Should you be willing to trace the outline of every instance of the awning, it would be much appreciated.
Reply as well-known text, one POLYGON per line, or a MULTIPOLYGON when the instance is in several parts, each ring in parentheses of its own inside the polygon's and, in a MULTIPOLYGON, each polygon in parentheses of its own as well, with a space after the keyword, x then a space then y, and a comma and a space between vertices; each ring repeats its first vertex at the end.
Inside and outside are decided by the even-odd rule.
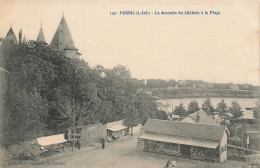
POLYGON ((193 146, 209 148, 216 149, 219 144, 218 141, 214 141, 202 140, 194 139, 187 137, 168 136, 167 136, 152 134, 151 134, 146 133, 142 135, 138 138, 144 139, 157 141, 171 143, 186 145, 193 146))
POLYGON ((37 138, 37 141, 39 145, 44 146, 56 144, 63 143, 67 141, 66 139, 65 141, 64 134, 57 134, 59 135, 55 135, 43 137, 37 138))
POLYGON ((122 125, 111 125, 113 126, 108 126, 107 129, 115 132, 115 131, 119 131, 127 128, 126 126, 122 125))

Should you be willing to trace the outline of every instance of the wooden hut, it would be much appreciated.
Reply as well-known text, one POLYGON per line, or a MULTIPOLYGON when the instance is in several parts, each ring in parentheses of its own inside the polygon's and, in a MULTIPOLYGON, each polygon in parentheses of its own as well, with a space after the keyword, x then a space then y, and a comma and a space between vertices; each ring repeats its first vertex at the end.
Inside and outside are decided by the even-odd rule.
MULTIPOLYGON (((106 136, 106 130, 104 126, 100 123, 95 123, 97 124, 94 124, 78 127, 75 132, 75 138, 76 144, 79 148, 82 146, 87 146, 92 144, 99 143, 101 138, 105 138, 106 136)), ((69 137, 69 141, 73 141, 74 133, 73 135, 73 130, 71 130, 70 133, 69 137)))
POLYGON ((114 140, 119 139, 129 134, 129 127, 125 126, 124 124, 124 120, 121 120, 117 121, 109 123, 106 124, 107 134, 107 139, 110 140, 114 140))
POLYGON ((143 149, 146 151, 162 153, 173 155, 186 157, 195 159, 212 161, 217 162, 222 162, 227 160, 227 138, 229 133, 226 126, 218 125, 210 125, 193 123, 177 122, 164 120, 152 119, 148 119, 146 123, 143 128, 144 132, 139 138, 139 146, 143 146, 143 149))

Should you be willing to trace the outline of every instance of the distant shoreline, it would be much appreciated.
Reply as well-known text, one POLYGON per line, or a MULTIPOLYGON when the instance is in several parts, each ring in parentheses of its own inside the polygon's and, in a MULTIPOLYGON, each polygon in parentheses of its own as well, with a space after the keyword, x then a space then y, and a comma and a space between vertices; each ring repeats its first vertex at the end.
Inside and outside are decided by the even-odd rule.
POLYGON ((180 99, 185 98, 260 98, 260 91, 258 90, 251 91, 245 90, 241 90, 237 91, 225 89, 179 89, 174 89, 170 90, 164 89, 158 89, 154 90, 149 90, 145 92, 156 98, 163 99, 172 99, 176 98, 180 99))

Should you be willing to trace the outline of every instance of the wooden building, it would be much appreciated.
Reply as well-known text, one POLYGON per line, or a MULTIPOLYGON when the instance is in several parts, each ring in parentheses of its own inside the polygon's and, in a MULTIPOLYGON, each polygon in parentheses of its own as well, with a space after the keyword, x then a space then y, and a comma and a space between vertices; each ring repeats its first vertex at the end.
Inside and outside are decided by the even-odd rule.
MULTIPOLYGON (((93 124, 80 127, 77 128, 75 132, 75 138, 76 144, 79 148, 82 146, 87 146, 92 144, 99 143, 101 138, 105 138, 106 136, 106 130, 104 126, 100 123, 96 123, 98 124, 93 124)), ((69 141, 73 142, 74 133, 73 135, 73 130, 70 130, 69 141)))
POLYGON ((164 120, 152 119, 148 119, 146 123, 143 128, 144 132, 139 138, 138 142, 138 146, 143 147, 144 151, 156 152, 161 153, 179 156, 202 160, 205 160, 217 162, 222 162, 227 160, 227 138, 229 133, 226 126, 220 125, 210 125, 193 123, 177 122, 164 120))
POLYGON ((129 134, 129 127, 125 126, 124 124, 124 120, 120 120, 118 121, 117 121, 109 123, 106 124, 107 134, 107 138, 110 142, 110 140, 114 140, 119 139, 129 134))
POLYGON ((181 122, 194 123, 198 123, 210 125, 220 125, 220 123, 219 123, 215 120, 213 119, 211 115, 207 114, 208 113, 202 110, 200 110, 198 111, 193 113, 188 115, 188 116, 184 118, 181 122))

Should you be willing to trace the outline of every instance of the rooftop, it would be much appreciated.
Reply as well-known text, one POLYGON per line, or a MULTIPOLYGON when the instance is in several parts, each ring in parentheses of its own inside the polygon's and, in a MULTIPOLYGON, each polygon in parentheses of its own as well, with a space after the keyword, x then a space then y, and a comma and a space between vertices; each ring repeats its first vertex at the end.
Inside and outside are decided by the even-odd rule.
POLYGON ((42 25, 41 27, 37 38, 37 42, 41 42, 46 43, 45 37, 43 32, 42 25))
POLYGON ((13 40, 14 43, 18 43, 17 39, 12 28, 13 27, 11 27, 8 32, 5 38, 5 39, 9 40, 13 40))
POLYGON ((51 45, 55 45, 59 50, 78 50, 75 46, 69 29, 66 21, 64 15, 63 16, 59 24, 57 29, 51 42, 51 45))
POLYGON ((195 121, 196 122, 203 123, 201 124, 216 125, 220 125, 219 123, 212 118, 212 116, 208 115, 205 111, 201 110, 196 112, 195 112, 189 115, 188 117, 189 117, 195 121), (198 114, 199 116, 199 121, 196 120, 198 114))
POLYGON ((225 126, 221 125, 210 125, 194 123, 189 123, 181 122, 175 121, 177 122, 164 120, 154 119, 148 119, 144 126, 144 130, 147 132, 152 132, 168 134, 173 134, 183 136, 189 136, 193 137, 209 139, 216 140, 220 140, 224 134, 225 131, 227 130, 225 126))

